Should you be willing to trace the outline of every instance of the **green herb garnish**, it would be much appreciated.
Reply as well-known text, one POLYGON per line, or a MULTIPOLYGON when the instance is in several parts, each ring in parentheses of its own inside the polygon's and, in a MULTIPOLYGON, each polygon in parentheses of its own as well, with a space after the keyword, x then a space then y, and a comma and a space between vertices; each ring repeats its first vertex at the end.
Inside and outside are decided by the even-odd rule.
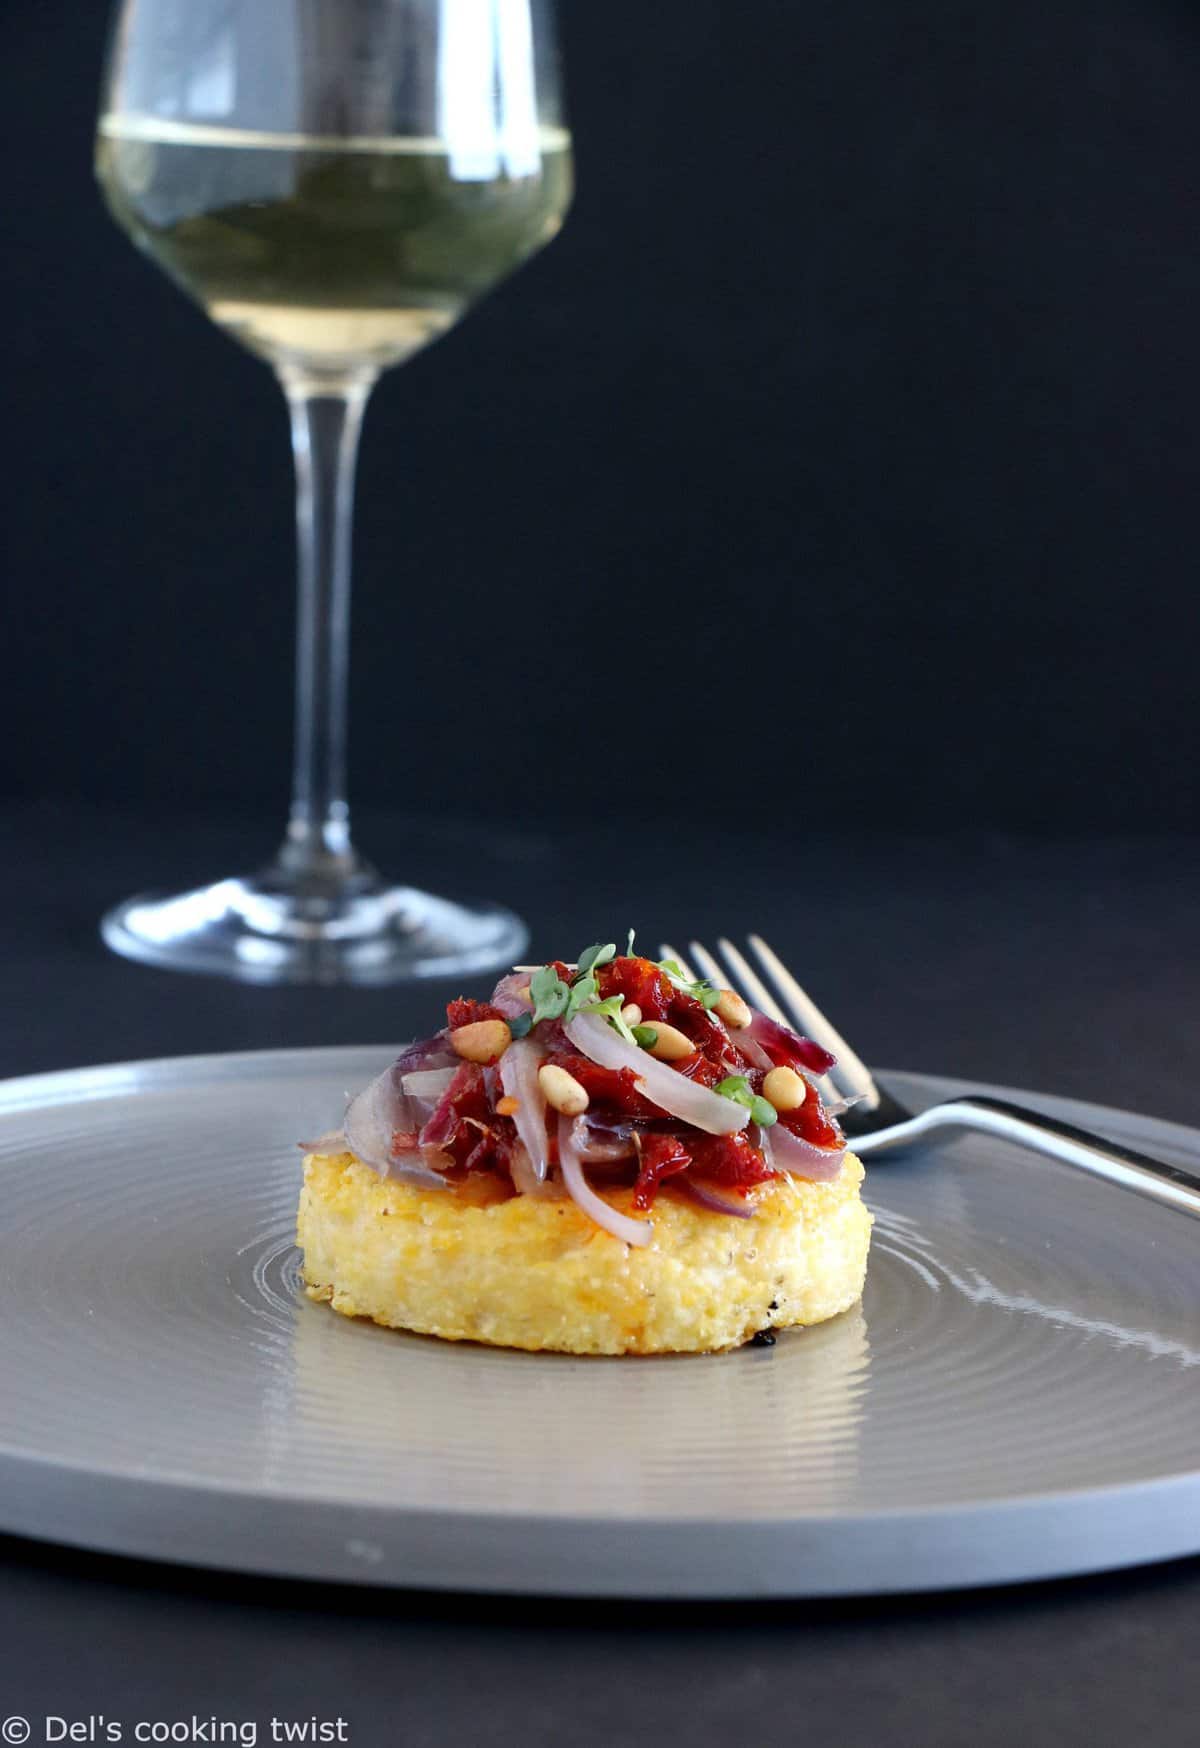
POLYGON ((567 1015, 569 1017, 591 1002, 598 999, 598 982, 593 974, 589 973, 584 976, 574 979, 570 988, 567 1015))
POLYGON ((598 1012, 613 1020, 624 1036, 629 1037, 628 1027, 619 1020, 620 1009, 624 1004, 623 998, 617 995, 601 1003, 595 969, 608 963, 617 955, 615 943, 589 946, 580 957, 570 984, 564 982, 549 964, 532 973, 529 992, 534 1005, 529 1026, 557 1018, 569 1019, 581 1012, 598 1012))
POLYGON ((586 948, 577 961, 574 983, 578 984, 583 977, 616 958, 617 949, 615 943, 593 945, 586 948))
POLYGON ((608 1019, 621 1036, 629 1043, 636 1044, 636 1028, 631 1030, 628 1024, 622 1017, 621 1011, 625 1004, 625 997, 619 993, 608 998, 589 1002, 577 1010, 608 1019))
POLYGON ((518 1015, 509 1017, 508 1022, 510 1033, 514 1039, 520 1039, 526 1037, 531 1030, 534 1023, 534 1016, 530 1011, 518 1015))
MULTIPOLYGON (((509 1023, 514 1037, 523 1037, 540 1021, 561 1018, 567 1020, 584 1011, 607 1019, 627 1042, 651 1049, 659 1037, 653 1025, 630 1028, 620 1015, 627 998, 620 994, 601 1000, 596 972, 618 956, 615 942, 591 944, 580 954, 569 985, 561 979, 550 964, 533 972, 529 986, 533 1012, 509 1023)), ((719 998, 719 991, 706 980, 690 981, 675 960, 664 960, 659 966, 677 987, 711 1009, 719 998)), ((629 929, 625 956, 632 957, 636 930, 629 929)))
POLYGON ((743 1106, 749 1110, 753 1119, 760 1127, 769 1128, 778 1121, 778 1113, 769 1101, 754 1093, 746 1076, 734 1075, 725 1078, 713 1088, 717 1094, 743 1106))
POLYGON ((706 1010, 711 1010, 719 999, 720 991, 706 979, 692 981, 688 979, 678 961, 671 959, 658 962, 658 968, 664 972, 679 989, 690 995, 704 1006, 706 1010))
POLYGON ((570 998, 570 989, 558 976, 552 966, 546 965, 533 972, 530 983, 530 994, 533 1004, 532 1025, 544 1020, 558 1018, 565 1014, 570 998))

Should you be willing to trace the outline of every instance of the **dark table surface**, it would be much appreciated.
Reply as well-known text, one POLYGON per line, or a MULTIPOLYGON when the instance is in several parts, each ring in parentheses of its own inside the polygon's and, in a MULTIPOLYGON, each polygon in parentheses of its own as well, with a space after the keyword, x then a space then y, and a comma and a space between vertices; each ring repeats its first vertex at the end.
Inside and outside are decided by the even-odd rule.
MULTIPOLYGON (((779 1605, 578 1604, 343 1590, 157 1567, 0 1538, 0 1736, 22 1739, 3 1719, 29 1719, 31 1743, 47 1740, 47 1717, 86 1726, 73 1740, 133 1740, 136 1723, 182 1724, 190 1741, 211 1740, 213 1719, 269 1743, 272 1719, 330 1725, 327 1738, 404 1747, 455 1742, 513 1745, 796 1740, 990 1745, 1200 1741, 1196 1639, 1200 1613, 1200 1560, 1056 1584, 950 1595, 779 1605)), ((638 926, 644 943, 758 927, 790 958, 870 1061, 1091 1098, 1200 1125, 1200 1030, 1195 1021, 1200 945, 1200 842, 1179 839, 1057 842, 800 838, 793 843, 693 827, 628 829, 602 819, 566 830, 520 829, 483 851, 469 827, 412 825, 380 817, 361 834, 376 857, 421 883, 503 897, 530 918, 537 957, 638 926)), ((136 888, 234 872, 272 847, 260 822, 115 819, 79 805, 2 813, 0 1072, 11 1074, 145 1056, 290 1045, 397 1041, 415 1032, 448 989, 354 992, 253 989, 133 968, 105 954, 94 930, 100 909, 136 888)))

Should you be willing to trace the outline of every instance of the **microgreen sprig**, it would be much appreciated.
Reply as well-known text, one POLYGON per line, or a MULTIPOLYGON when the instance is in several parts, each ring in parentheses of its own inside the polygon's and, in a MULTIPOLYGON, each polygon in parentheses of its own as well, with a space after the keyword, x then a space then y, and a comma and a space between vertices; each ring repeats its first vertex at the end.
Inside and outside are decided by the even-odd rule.
POLYGON ((576 965, 576 975, 572 982, 577 984, 584 977, 613 960, 617 954, 616 944, 611 942, 606 944, 597 944, 587 947, 579 958, 576 965))
POLYGON ((532 974, 530 982, 530 995, 533 1005, 532 1025, 544 1020, 558 1018, 565 1014, 570 998, 570 989, 558 976, 551 965, 541 967, 532 974))
MULTIPOLYGON (((578 1013, 598 1011, 615 1021, 619 1031, 624 1025, 618 1018, 623 1000, 617 996, 600 1003, 596 969, 610 963, 616 956, 616 943, 597 943, 585 949, 579 958, 570 983, 564 982, 551 965, 540 966, 530 977, 530 995, 533 1005, 528 1026, 513 1036, 523 1036, 533 1026, 544 1020, 569 1019, 578 1013)), ((629 1037, 628 1028, 624 1026, 623 1035, 629 1037)))
POLYGON ((772 1127, 778 1119, 778 1113, 769 1101, 754 1093, 746 1076, 734 1075, 725 1078, 713 1088, 716 1093, 748 1109, 755 1123, 764 1128, 772 1127))
MULTIPOLYGON (((509 1021, 514 1038, 525 1037, 542 1020, 569 1019, 584 1011, 606 1018, 626 1041, 649 1049, 658 1041, 654 1026, 629 1027, 620 1015, 626 999, 620 994, 601 1000, 595 973, 618 957, 615 942, 590 944, 579 956, 570 983, 564 982, 550 964, 533 971, 530 983, 531 1012, 509 1021)), ((709 1011, 719 999, 719 991, 707 980, 690 981, 677 961, 668 959, 657 964, 678 989, 698 1000, 709 1011)), ((633 957, 635 929, 628 930, 625 957, 633 957)))
POLYGON ((607 1019, 627 1043, 634 1044, 638 1042, 638 1032, 644 1028, 631 1028, 622 1016, 622 1009, 625 1004, 625 998, 618 993, 608 998, 588 1002, 577 1011, 598 1015, 607 1019))
POLYGON ((688 979, 679 963, 671 958, 658 962, 659 969, 663 971, 678 988, 700 1002, 707 1010, 711 1010, 719 999, 720 991, 706 979, 692 981, 688 979))

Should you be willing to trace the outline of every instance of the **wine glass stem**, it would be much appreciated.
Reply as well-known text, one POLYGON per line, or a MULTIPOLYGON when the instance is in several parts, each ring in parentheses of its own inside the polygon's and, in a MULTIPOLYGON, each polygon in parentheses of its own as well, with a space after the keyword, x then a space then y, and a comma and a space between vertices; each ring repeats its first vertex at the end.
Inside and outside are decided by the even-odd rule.
POLYGON ((279 857, 282 868, 296 880, 334 886, 358 870, 359 862, 351 845, 346 783, 346 757, 352 532, 356 464, 363 415, 372 385, 370 379, 332 386, 284 377, 283 384, 290 408, 297 492, 298 592, 293 793, 286 841, 279 857))

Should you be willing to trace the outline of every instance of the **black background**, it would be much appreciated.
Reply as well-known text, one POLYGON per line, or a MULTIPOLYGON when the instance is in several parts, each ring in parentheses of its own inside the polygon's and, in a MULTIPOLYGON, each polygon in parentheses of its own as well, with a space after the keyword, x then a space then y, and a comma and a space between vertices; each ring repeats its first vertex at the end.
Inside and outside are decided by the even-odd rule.
MULTIPOLYGON (((1200 17, 1174 0, 1006 0, 1005 4, 864 0, 565 0, 561 10, 578 153, 579 198, 563 237, 444 341, 383 382, 368 419, 361 477, 355 632, 354 792, 405 809, 526 816, 665 809, 805 830, 810 820, 1090 830, 1194 826, 1199 220, 1196 200, 1200 17)), ((267 371, 211 328, 111 226, 90 181, 90 140, 106 9, 74 0, 6 0, 2 114, 14 137, 6 158, 7 664, 0 793, 282 810, 289 758, 292 614, 290 469, 283 402, 267 371)))

